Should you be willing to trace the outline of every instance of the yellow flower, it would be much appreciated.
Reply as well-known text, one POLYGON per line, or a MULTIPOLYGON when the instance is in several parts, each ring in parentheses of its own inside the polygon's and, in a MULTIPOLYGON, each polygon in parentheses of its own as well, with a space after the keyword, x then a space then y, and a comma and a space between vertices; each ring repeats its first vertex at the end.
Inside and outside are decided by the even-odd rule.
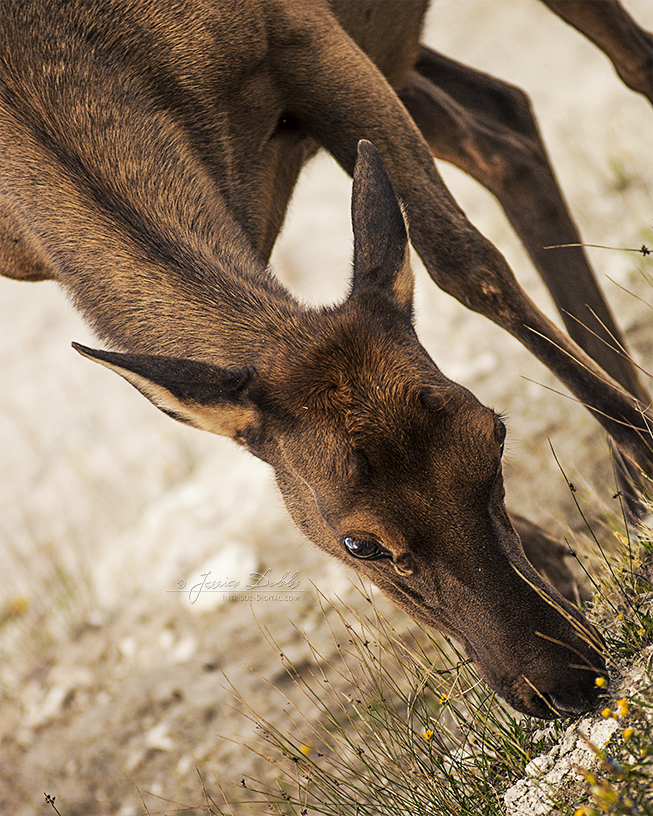
POLYGON ((627 741, 628 740, 632 737, 634 733, 634 729, 629 727, 624 730, 623 735, 623 739, 627 741))
POLYGON ((608 718, 612 716, 612 712, 610 708, 606 707, 601 713, 604 718, 608 718))
POLYGON ((426 741, 430 741, 432 738, 434 733, 432 729, 429 729, 424 732, 423 737, 426 741))
POLYGON ((595 679, 595 686, 599 688, 601 688, 607 685, 607 679, 604 677, 600 676, 595 679))
POLYGON ((620 612, 617 616, 617 620, 620 621, 624 620, 623 619, 623 616, 620 612))
POLYGON ((439 700, 439 704, 442 705, 447 701, 447 699, 446 695, 442 694, 439 700))
POLYGON ((619 715, 623 717, 627 717, 629 713, 629 705, 627 700, 623 699, 618 701, 618 711, 619 715))

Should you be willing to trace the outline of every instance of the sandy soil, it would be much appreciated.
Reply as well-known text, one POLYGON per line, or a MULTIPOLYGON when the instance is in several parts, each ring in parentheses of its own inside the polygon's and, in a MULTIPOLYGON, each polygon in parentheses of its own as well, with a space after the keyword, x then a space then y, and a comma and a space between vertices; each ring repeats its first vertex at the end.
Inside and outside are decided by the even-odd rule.
MULTIPOLYGON (((310 659, 294 626, 305 629, 327 658, 333 652, 315 586, 328 596, 355 598, 346 567, 331 562, 306 543, 287 518, 267 468, 226 441, 183 428, 157 412, 128 385, 73 353, 69 341, 94 343, 90 333, 55 285, 0 281, 0 447, 2 455, 0 502, 0 813, 9 814, 50 813, 42 792, 55 794, 62 813, 131 815, 141 811, 139 789, 190 804, 202 802, 195 766, 209 786, 236 786, 241 777, 263 772, 240 742, 252 729, 231 711, 222 671, 268 719, 282 718, 283 708, 266 680, 292 695, 278 663, 251 613, 299 663, 310 659), (254 570, 274 581, 297 574, 299 592, 284 602, 226 602, 219 592, 202 594, 195 604, 187 593, 210 569, 212 579, 245 581, 254 570)), ((563 188, 587 243, 630 248, 653 242, 652 108, 620 83, 606 58, 534 0, 439 0, 431 11, 425 40, 444 53, 523 87, 530 95, 563 188)), ((592 516, 616 511, 604 434, 580 407, 544 387, 558 385, 514 340, 438 291, 417 263, 419 335, 442 370, 508 416, 507 491, 510 505, 561 535, 583 527, 549 448, 549 439, 592 516)), ((346 290, 351 251, 349 220, 350 182, 328 156, 320 156, 305 170, 273 258, 277 272, 292 290, 317 303, 337 300, 346 290)), ((652 267, 636 254, 591 249, 591 258, 640 363, 649 366, 653 342, 650 307, 607 280, 608 276, 652 303, 653 294, 639 272, 652 267)), ((494 200, 461 173, 443 166, 445 178, 470 218, 503 250, 526 289, 550 315, 549 299, 494 200)), ((643 26, 653 29, 653 10, 647 0, 628 0, 626 5, 643 26)), ((400 628, 411 623, 390 611, 400 628)))

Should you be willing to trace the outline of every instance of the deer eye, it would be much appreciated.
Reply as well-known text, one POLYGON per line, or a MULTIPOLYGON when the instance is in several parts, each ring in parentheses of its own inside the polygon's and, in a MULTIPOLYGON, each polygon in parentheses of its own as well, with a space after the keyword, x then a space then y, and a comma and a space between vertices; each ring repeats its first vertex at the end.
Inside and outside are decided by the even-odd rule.
POLYGON ((365 560, 375 560, 392 557, 391 553, 383 547, 376 541, 372 539, 361 538, 353 536, 344 536, 341 540, 346 550, 352 555, 357 558, 365 560))

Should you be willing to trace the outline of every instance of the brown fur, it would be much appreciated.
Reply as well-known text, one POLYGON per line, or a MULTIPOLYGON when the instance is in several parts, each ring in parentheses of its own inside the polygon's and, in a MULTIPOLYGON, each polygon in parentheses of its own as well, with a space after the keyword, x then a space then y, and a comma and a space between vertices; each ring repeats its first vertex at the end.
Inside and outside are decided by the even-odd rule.
MULTIPOLYGON (((522 92, 420 48, 419 35, 425 0, 256 0, 203 2, 3 0, 0 4, 1 272, 16 279, 60 281, 103 339, 127 354, 77 349, 121 374, 173 418, 228 436, 272 465, 289 512, 313 542, 370 578, 413 618, 445 629, 461 641, 489 683, 519 710, 544 717, 583 711, 595 701, 594 677, 605 670, 600 639, 580 614, 533 570, 505 510, 501 472, 503 423, 467 391, 444 377, 420 345, 412 327, 412 276, 400 199, 411 222, 412 240, 437 284, 519 337, 593 411, 631 462, 651 473, 650 441, 634 398, 647 399, 633 369, 575 328, 569 330, 597 362, 546 319, 524 295, 498 251, 470 225, 440 180, 429 150, 467 168, 499 196, 562 308, 588 322, 587 304, 619 336, 581 251, 565 255, 584 283, 561 286, 561 265, 538 250, 546 236, 575 235, 522 92), (354 176, 353 213, 355 252, 351 295, 336 308, 307 310, 295 301, 265 267, 298 172, 321 144, 354 176), (511 178, 538 179, 538 199, 509 183, 511 178), (346 547, 372 547, 365 559, 346 547), (400 103, 399 92, 425 136, 400 103)), ((598 24, 579 15, 573 22, 591 36, 598 24)), ((629 51, 615 47, 616 62, 628 64, 629 51)))

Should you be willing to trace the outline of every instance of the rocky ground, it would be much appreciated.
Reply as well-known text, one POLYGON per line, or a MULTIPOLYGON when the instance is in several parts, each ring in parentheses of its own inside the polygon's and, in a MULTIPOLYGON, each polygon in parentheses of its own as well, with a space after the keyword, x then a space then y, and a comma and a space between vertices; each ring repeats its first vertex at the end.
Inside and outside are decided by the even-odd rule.
MULTIPOLYGON (((54 285, 0 281, 0 365, 5 385, 0 396, 0 445, 3 465, 0 495, 0 814, 52 813, 42 793, 55 794, 62 814, 132 814, 163 809, 165 800, 198 805, 204 802, 196 768, 216 799, 220 785, 236 797, 239 779, 274 772, 241 746, 251 735, 251 725, 233 710, 229 683, 271 722, 283 722, 285 697, 294 694, 261 629, 268 628, 282 649, 300 666, 311 660, 296 629, 306 631, 327 660, 334 650, 316 590, 358 603, 345 567, 329 561, 303 540, 286 517, 267 468, 225 440, 184 429, 157 412, 128 385, 71 352, 70 341, 94 343, 90 333, 54 285), (282 600, 224 601, 222 592, 190 593, 208 571, 214 580, 247 582, 252 571, 269 581, 300 581, 282 600)), ((534 0, 437 0, 430 16, 425 41, 455 58, 520 85, 529 92, 564 191, 588 243, 620 247, 652 245, 651 107, 620 84, 606 58, 534 0)), ((514 340, 438 291, 418 265, 418 333, 442 370, 508 416, 509 436, 506 470, 509 504, 561 536, 583 527, 548 445, 550 440, 592 517, 616 510, 603 434, 579 406, 547 389, 558 385, 514 340)), ((349 218, 350 182, 327 156, 320 156, 306 169, 274 256, 275 269, 289 287, 314 303, 334 301, 345 293, 351 253, 349 218)), ((590 250, 591 258, 639 361, 645 367, 652 361, 651 289, 642 276, 646 261, 634 253, 590 250)), ((442 168, 448 183, 470 217, 504 252, 528 292, 552 315, 551 303, 492 197, 453 169, 442 168)), ((653 30, 649 0, 628 0, 627 6, 642 24, 653 30)), ((411 622, 384 606, 400 630, 411 622)))
MULTIPOLYGON (((587 795, 588 786, 584 780, 581 771, 606 772, 597 752, 613 749, 616 738, 624 729, 624 723, 619 721, 618 717, 603 717, 598 713, 571 722, 560 739, 547 751, 539 755, 529 762, 525 769, 526 776, 511 787, 505 794, 506 816, 555 816, 560 813, 553 798, 561 795, 569 802, 578 802, 581 794, 587 795)), ((649 646, 633 662, 624 663, 611 674, 611 692, 614 699, 641 697, 643 691, 650 692, 650 665, 653 649, 649 646)), ((541 732, 546 735, 546 730, 553 730, 551 726, 541 732)), ((650 728, 650 715, 647 719, 650 728)))

